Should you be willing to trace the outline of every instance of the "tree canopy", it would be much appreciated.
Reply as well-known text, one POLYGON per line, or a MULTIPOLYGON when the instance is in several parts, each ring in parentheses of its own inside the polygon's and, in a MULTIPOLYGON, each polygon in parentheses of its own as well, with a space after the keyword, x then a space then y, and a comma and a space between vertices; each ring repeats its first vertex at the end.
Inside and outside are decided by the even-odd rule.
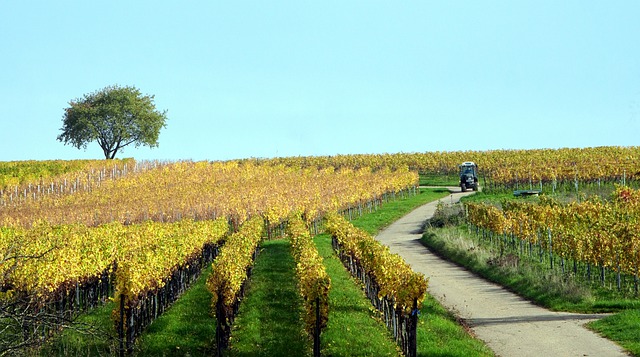
POLYGON ((153 95, 142 95, 137 88, 130 86, 121 87, 116 85, 109 86, 71 101, 63 116, 63 123, 62 132, 57 139, 65 144, 70 144, 79 149, 85 149, 90 142, 97 141, 102 149, 106 159, 113 159, 118 151, 127 145, 134 144, 136 148, 142 145, 157 148, 160 129, 166 126, 166 110, 161 112, 156 110, 153 95))

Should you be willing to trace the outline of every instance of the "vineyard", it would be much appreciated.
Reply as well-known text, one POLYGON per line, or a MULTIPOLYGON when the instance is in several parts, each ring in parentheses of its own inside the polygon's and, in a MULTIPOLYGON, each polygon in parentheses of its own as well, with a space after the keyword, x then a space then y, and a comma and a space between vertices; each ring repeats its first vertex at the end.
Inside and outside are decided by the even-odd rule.
MULTIPOLYGON (((79 314, 112 299, 117 304, 113 312, 114 329, 118 331, 122 351, 130 351, 141 332, 185 291, 197 278, 204 266, 212 263, 214 273, 209 277, 208 286, 213 295, 212 310, 218 321, 218 347, 225 348, 233 319, 243 295, 244 282, 249 276, 262 236, 282 235, 289 216, 297 211, 303 218, 295 235, 302 235, 302 229, 318 229, 326 212, 343 211, 348 214, 374 208, 393 195, 415 192, 417 175, 407 170, 328 168, 319 169, 232 162, 220 163, 171 163, 113 167, 108 178, 100 174, 100 181, 77 185, 78 177, 90 177, 86 171, 76 172, 76 181, 65 178, 61 189, 44 192, 38 187, 37 194, 25 193, 22 197, 10 195, 1 207, 2 234, 0 248, 3 253, 1 297, 13 311, 28 311, 34 316, 47 315, 51 321, 32 320, 7 328, 4 337, 12 337, 18 344, 22 341, 33 343, 47 339, 79 314), (66 189, 68 182, 74 183, 71 189, 66 189)), ((85 170, 96 171, 90 164, 85 170)))
POLYGON ((79 316, 108 303, 115 303, 110 318, 119 343, 118 354, 131 354, 143 332, 189 290, 205 269, 212 268, 205 284, 212 297, 209 308, 216 321, 215 343, 219 356, 229 347, 234 323, 252 275, 253 266, 264 240, 288 238, 296 268, 296 283, 303 305, 302 319, 305 331, 314 344, 314 356, 323 350, 321 335, 329 321, 331 282, 312 236, 325 230, 332 236, 334 253, 350 273, 364 285, 364 292, 404 355, 416 356, 416 331, 418 312, 424 301, 428 278, 414 272, 401 258, 349 223, 350 219, 378 209, 389 200, 418 194, 418 172, 456 176, 461 161, 476 161, 480 167, 480 185, 487 191, 506 191, 528 186, 549 192, 589 185, 621 184, 610 199, 594 198, 565 203, 543 198, 535 203, 510 201, 500 205, 470 202, 464 207, 474 230, 506 253, 546 262, 553 269, 638 294, 640 247, 640 194, 633 188, 640 177, 637 165, 640 148, 605 147, 581 149, 497 151, 250 159, 222 162, 172 162, 100 161, 0 163, 0 293, 2 333, 0 355, 15 353, 23 348, 37 348, 67 328, 79 316))
POLYGON ((152 163, 140 164, 131 159, 123 160, 113 160, 111 164, 106 166, 103 160, 44 161, 0 162, 0 206, 18 204, 26 200, 34 200, 44 195, 71 193, 78 191, 90 191, 92 187, 99 186, 102 181, 123 176, 132 171, 143 170, 152 163))
POLYGON ((501 209, 493 205, 484 203, 467 203, 466 207, 469 223, 475 227, 477 233, 496 244, 502 256, 511 253, 528 258, 547 262, 550 270, 558 270, 561 275, 579 277, 590 282, 598 281, 603 287, 606 283, 607 270, 614 273, 616 290, 622 290, 625 286, 637 296, 639 291, 640 238, 639 234, 640 214, 640 191, 624 187, 618 187, 610 199, 606 201, 597 196, 578 202, 560 203, 550 198, 545 198, 535 203, 511 201, 505 201, 501 209))

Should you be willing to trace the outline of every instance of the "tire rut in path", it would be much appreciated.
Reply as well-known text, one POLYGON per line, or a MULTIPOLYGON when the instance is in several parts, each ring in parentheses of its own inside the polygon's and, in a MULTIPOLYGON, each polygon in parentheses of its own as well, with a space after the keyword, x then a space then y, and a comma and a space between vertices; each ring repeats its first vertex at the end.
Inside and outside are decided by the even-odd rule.
MULTIPOLYGON (((434 201, 418 208, 377 234, 376 239, 404 258, 415 271, 425 274, 429 279, 428 292, 465 322, 474 334, 499 356, 628 356, 621 347, 584 327, 585 323, 601 317, 600 315, 553 312, 535 305, 510 292, 498 285, 487 281, 454 264, 444 260, 432 253, 420 243, 422 223, 434 214, 438 201, 434 201)), ((458 202, 460 198, 473 192, 463 193, 458 192, 440 200, 447 205, 458 202)))

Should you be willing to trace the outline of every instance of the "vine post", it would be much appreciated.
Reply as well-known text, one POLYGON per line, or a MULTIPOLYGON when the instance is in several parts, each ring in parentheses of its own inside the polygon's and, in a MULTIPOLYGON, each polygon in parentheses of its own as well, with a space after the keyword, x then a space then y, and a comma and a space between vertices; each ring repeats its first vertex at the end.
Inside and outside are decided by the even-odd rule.
POLYGON ((215 305, 216 313, 216 356, 220 357, 223 355, 223 351, 226 349, 229 336, 228 337, 229 326, 228 326, 226 313, 222 296, 222 288, 220 288, 218 294, 219 297, 215 305))
POLYGON ((120 318, 120 322, 118 326, 119 346, 119 353, 120 357, 124 357, 125 353, 125 345, 124 347, 125 339, 124 335, 125 313, 125 295, 121 293, 120 300, 120 313, 119 311, 120 318))
POLYGON ((320 316, 320 298, 316 296, 315 303, 316 307, 315 311, 316 315, 315 317, 314 338, 314 342, 313 351, 314 357, 320 357, 320 335, 321 331, 320 316))
POLYGON ((409 346, 408 356, 413 357, 417 356, 417 329, 419 310, 417 304, 417 299, 414 299, 413 307, 410 318, 410 327, 408 332, 409 346))

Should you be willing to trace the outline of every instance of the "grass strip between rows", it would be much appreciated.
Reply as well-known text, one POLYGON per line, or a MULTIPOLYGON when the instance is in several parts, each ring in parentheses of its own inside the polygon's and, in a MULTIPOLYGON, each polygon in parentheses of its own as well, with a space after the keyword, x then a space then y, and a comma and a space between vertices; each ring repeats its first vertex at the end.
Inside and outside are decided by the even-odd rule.
POLYGON ((293 258, 290 253, 290 244, 288 240, 280 239, 262 242, 261 251, 256 260, 251 278, 248 283, 247 290, 233 325, 232 329, 228 354, 232 356, 305 356, 311 353, 311 341, 305 331, 302 318, 302 300, 298 293, 296 284, 295 265, 293 258))
POLYGON ((621 312, 617 314, 589 323, 588 327, 608 338, 615 341, 630 352, 635 356, 640 356, 640 309, 634 309, 621 312))

